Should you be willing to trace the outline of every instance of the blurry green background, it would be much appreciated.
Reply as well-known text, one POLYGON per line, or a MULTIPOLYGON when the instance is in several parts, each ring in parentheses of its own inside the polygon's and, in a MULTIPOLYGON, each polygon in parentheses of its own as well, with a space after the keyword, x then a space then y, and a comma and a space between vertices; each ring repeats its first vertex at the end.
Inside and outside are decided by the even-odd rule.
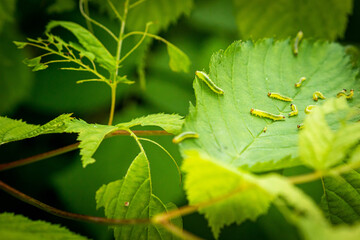
MULTIPOLYGON (((0 14, 0 84, 0 115, 18 119, 22 119, 30 123, 38 124, 47 122, 62 113, 70 113, 91 123, 107 123, 110 103, 110 90, 105 84, 95 83, 75 84, 76 80, 82 79, 81 74, 59 70, 57 65, 50 66, 47 70, 34 73, 21 62, 25 57, 36 57, 39 52, 35 49, 17 50, 12 40, 22 41, 27 37, 36 38, 43 35, 46 24, 51 20, 65 20, 74 21, 85 26, 85 22, 78 10, 78 3, 74 0, 63 0, 63 10, 52 7, 55 1, 49 0, 17 0, 14 10, 9 3, 14 1, 0 0, 2 7, 9 15, 0 14)), ((195 102, 192 84, 195 70, 208 69, 208 64, 212 53, 220 49, 224 49, 235 40, 242 39, 236 24, 232 0, 195 0, 191 13, 187 16, 183 16, 160 35, 182 49, 189 57, 192 63, 189 73, 174 73, 169 68, 166 46, 158 42, 152 42, 145 59, 146 83, 146 91, 139 87, 136 56, 130 59, 126 66, 120 70, 138 83, 130 86, 119 85, 115 120, 114 124, 151 113, 178 113, 185 116, 188 111, 189 101, 195 102)), ((133 139, 124 135, 104 140, 95 155, 96 163, 82 169, 78 151, 69 153, 26 166, 0 173, 0 179, 23 192, 41 201, 64 210, 89 215, 103 216, 103 211, 95 209, 95 191, 103 184, 122 178, 131 162, 139 151, 133 139)), ((155 145, 145 142, 144 145, 150 160, 153 185, 153 192, 165 203, 170 201, 179 206, 186 205, 186 199, 178 178, 176 169, 167 155, 155 145)), ((220 239, 277 239, 280 232, 284 239, 298 239, 296 231, 288 225, 275 209, 271 208, 269 214, 261 217, 255 222, 248 221, 240 226, 232 225, 225 228, 221 234, 220 239)), ((26 204, 0 191, 0 212, 12 212, 24 215, 32 219, 40 219, 61 224, 76 232, 94 239, 112 239, 112 232, 104 226, 76 222, 55 217, 26 204)), ((76 134, 48 135, 0 146, 0 163, 9 162, 61 147, 76 142, 76 134)), ((353 13, 350 17, 342 43, 358 45, 360 41, 360 4, 355 0, 353 13)), ((185 229, 203 238, 213 239, 205 219, 199 213, 183 217, 185 229)), ((177 148, 171 141, 171 136, 150 137, 165 147, 175 158, 180 166, 181 158, 177 148)), ((118 29, 118 23, 110 18, 95 5, 90 5, 91 15, 113 29, 118 29)), ((322 192, 319 182, 300 186, 319 203, 322 192)), ((95 30, 96 34, 108 46, 113 47, 102 30, 95 30)), ((284 174, 289 175, 307 171, 301 168, 287 169, 284 174)))

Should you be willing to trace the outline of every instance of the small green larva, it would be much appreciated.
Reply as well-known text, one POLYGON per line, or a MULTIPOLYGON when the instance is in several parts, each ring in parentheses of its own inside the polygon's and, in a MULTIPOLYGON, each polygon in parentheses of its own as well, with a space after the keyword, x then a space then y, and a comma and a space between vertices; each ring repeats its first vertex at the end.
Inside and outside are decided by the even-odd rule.
POLYGON ((336 94, 337 98, 341 97, 342 96, 346 97, 346 99, 350 99, 352 98, 354 94, 354 90, 352 89, 351 89, 349 94, 346 94, 346 89, 344 89, 338 93, 337 92, 337 96, 336 94))
POLYGON ((205 82, 212 91, 223 96, 224 92, 222 89, 215 85, 215 84, 205 72, 201 71, 196 71, 195 73, 196 77, 200 79, 205 82))
POLYGON ((264 134, 267 130, 267 127, 265 126, 263 129, 264 134))
POLYGON ((321 99, 326 99, 326 97, 319 91, 317 91, 313 93, 313 99, 314 101, 318 101, 319 97, 321 99))
POLYGON ((172 141, 173 143, 177 144, 181 142, 186 139, 193 138, 199 138, 199 134, 195 132, 184 132, 174 137, 172 141))
POLYGON ((305 109, 305 113, 307 114, 311 112, 313 108, 317 107, 314 105, 308 105, 305 109))
POLYGON ((268 92, 267 96, 271 98, 273 98, 284 101, 289 102, 293 101, 293 99, 289 97, 284 96, 278 93, 274 93, 268 92))
POLYGON ((251 107, 250 113, 253 115, 260 117, 268 118, 273 120, 274 121, 285 120, 285 116, 281 115, 277 115, 260 110, 252 108, 251 107))
POLYGON ((299 80, 299 82, 295 83, 295 87, 297 87, 297 88, 301 87, 302 83, 302 82, 306 80, 306 77, 301 77, 299 80))
POLYGON ((296 57, 298 54, 298 49, 301 41, 304 35, 302 31, 299 31, 296 36, 295 40, 294 41, 293 49, 293 53, 296 57))
POLYGON ((298 110, 295 104, 290 104, 290 106, 292 110, 293 111, 289 113, 289 117, 295 116, 298 115, 298 110))
POLYGON ((297 125, 297 127, 299 130, 304 128, 304 124, 301 124, 297 125))

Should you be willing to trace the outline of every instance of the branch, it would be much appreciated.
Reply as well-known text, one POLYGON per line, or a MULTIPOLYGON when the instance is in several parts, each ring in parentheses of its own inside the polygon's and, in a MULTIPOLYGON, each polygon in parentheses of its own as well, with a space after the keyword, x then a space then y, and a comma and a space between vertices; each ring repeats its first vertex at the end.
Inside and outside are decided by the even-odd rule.
POLYGON ((79 214, 63 211, 48 205, 37 200, 11 187, 4 182, 0 181, 0 189, 8 193, 14 197, 20 200, 32 205, 53 215, 64 218, 74 220, 82 221, 87 222, 104 224, 109 225, 114 225, 135 224, 149 224, 151 223, 149 219, 110 219, 99 217, 79 214))
MULTIPOLYGON (((0 164, 0 172, 4 170, 6 170, 18 167, 32 163, 52 157, 60 155, 74 150, 77 149, 80 143, 75 143, 70 145, 53 150, 26 158, 15 161, 8 163, 6 163, 0 164)), ((163 130, 134 130, 133 133, 138 136, 143 136, 164 135, 173 135, 163 130)), ((107 135, 105 138, 107 138, 119 135, 123 135, 130 136, 130 133, 124 130, 117 130, 107 135)))

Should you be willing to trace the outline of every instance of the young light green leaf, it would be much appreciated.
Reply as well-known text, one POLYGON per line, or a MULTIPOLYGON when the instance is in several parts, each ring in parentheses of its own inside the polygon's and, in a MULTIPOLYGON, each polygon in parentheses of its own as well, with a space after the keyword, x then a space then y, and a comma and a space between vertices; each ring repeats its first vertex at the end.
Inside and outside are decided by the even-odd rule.
POLYGON ((333 227, 327 221, 320 210, 310 197, 305 194, 293 185, 284 177, 274 174, 258 176, 237 169, 230 165, 227 165, 202 153, 189 150, 186 154, 183 164, 183 169, 186 173, 185 184, 185 189, 191 206, 196 203, 199 207, 199 212, 205 214, 213 231, 215 238, 219 237, 220 229, 224 226, 235 222, 238 224, 247 219, 256 219, 260 214, 264 214, 267 210, 270 203, 272 203, 277 207, 287 220, 296 226, 304 239, 316 240, 321 239, 346 239, 345 236, 351 239, 357 239, 360 235, 359 225, 352 227, 345 226, 333 227))
POLYGON ((57 240, 64 239, 80 240, 84 240, 89 239, 74 233, 63 227, 43 221, 33 221, 21 215, 17 215, 10 213, 2 213, 0 216, 0 238, 6 240, 30 239, 28 240, 37 239, 50 239, 57 240))
POLYGON ((13 43, 18 47, 16 48, 22 49, 29 44, 27 42, 23 42, 13 41, 13 43))
POLYGON ((81 141, 79 146, 82 164, 84 168, 89 164, 95 163, 95 159, 92 157, 101 143, 105 136, 109 133, 117 129, 117 128, 113 126, 94 124, 89 124, 82 120, 73 119, 72 121, 68 123, 65 132, 72 133, 79 133, 77 140, 81 141))
POLYGON ((27 66, 32 67, 33 67, 33 70, 31 71, 37 71, 46 69, 49 66, 42 63, 41 62, 41 57, 36 57, 31 59, 26 59, 23 61, 27 66))
POLYGON ((92 53, 87 51, 78 44, 73 42, 69 42, 69 46, 70 46, 79 52, 79 56, 81 57, 85 57, 84 56, 93 61, 94 59, 95 61, 95 55, 92 53))
POLYGON ((58 117, 43 125, 38 125, 28 124, 20 120, 15 120, 5 117, 0 117, 0 145, 6 143, 34 137, 44 134, 55 133, 61 133, 65 131, 66 125, 71 119, 71 114, 63 114, 58 117))
MULTIPOLYGON (((224 90, 224 95, 216 94, 204 83, 195 78, 194 85, 196 100, 196 107, 190 106, 189 115, 185 120, 183 131, 193 131, 199 134, 199 139, 183 141, 179 146, 182 153, 190 149, 201 149, 213 157, 236 167, 248 168, 253 171, 263 171, 277 169, 297 165, 301 163, 298 157, 298 132, 297 125, 303 122, 305 115, 304 108, 309 105, 321 105, 322 101, 314 102, 311 95, 316 91, 320 91, 328 98, 333 97, 344 88, 349 89, 360 89, 360 82, 355 79, 357 71, 352 68, 348 58, 344 52, 344 48, 338 44, 321 41, 302 40, 298 56, 293 56, 291 40, 277 41, 268 38, 255 43, 251 41, 233 43, 224 51, 220 51, 214 54, 211 59, 209 77, 217 86, 224 90), (291 111, 290 103, 267 97, 268 92, 276 92, 292 98, 299 111, 297 116, 285 119, 285 121, 275 121, 255 116, 250 113, 251 108, 259 109, 270 113, 287 115, 291 111), (299 89, 294 86, 302 76, 307 78, 299 89), (267 131, 263 131, 266 126, 267 131)), ((359 104, 360 98, 355 96, 348 104, 352 105, 359 104)))
POLYGON ((177 114, 168 114, 161 113, 157 114, 153 114, 146 116, 137 118, 130 121, 131 122, 117 124, 116 127, 120 128, 121 129, 127 129, 138 125, 145 126, 157 126, 162 128, 166 131, 173 134, 177 134, 180 133, 182 125, 183 125, 183 117, 177 114))
MULTIPOLYGON (((168 209, 156 196, 152 194, 150 171, 149 164, 146 156, 144 153, 140 153, 131 164, 126 175, 123 180, 120 180, 104 185, 97 191, 96 196, 97 208, 104 207, 106 218, 127 219, 148 219, 160 213, 165 212, 174 207, 174 205, 170 205, 168 209)), ((159 226, 155 225, 125 225, 123 226, 114 228, 114 235, 116 240, 121 239, 157 239, 161 240, 174 239, 176 238, 159 226)), ((182 227, 182 222, 178 219, 171 222, 179 227, 182 227)))
POLYGON ((110 72, 113 72, 115 69, 117 64, 114 58, 99 40, 90 32, 86 29, 79 25, 75 23, 66 21, 51 21, 46 27, 46 33, 48 33, 54 28, 60 26, 68 30, 74 34, 80 43, 84 48, 95 56, 95 60, 110 72))
POLYGON ((256 184, 254 184, 255 180, 251 176, 224 163, 215 161, 205 155, 201 155, 195 151, 188 151, 182 165, 182 169, 186 174, 184 186, 190 205, 194 205, 224 196, 229 195, 229 196, 219 203, 208 207, 200 208, 199 212, 205 215, 209 222, 209 224, 216 239, 219 237, 221 228, 232 223, 240 224, 248 219, 255 220, 260 215, 266 213, 274 196, 269 194, 263 189, 256 184), (235 193, 230 195, 231 192, 235 193))
POLYGON ((187 72, 189 71, 190 61, 187 55, 174 45, 170 43, 168 44, 167 45, 167 50, 170 58, 169 65, 172 70, 176 72, 182 72, 180 71, 187 72))
POLYGON ((291 1, 277 1, 257 0, 253 1, 239 0, 234 0, 238 28, 243 38, 247 39, 251 37, 255 39, 266 37, 271 37, 276 36, 282 38, 286 38, 289 36, 295 36, 298 31, 302 30, 306 37, 324 38, 333 40, 344 35, 347 24, 348 17, 352 12, 353 4, 353 0, 324 0, 307 2, 291 1))
POLYGON ((360 140, 360 123, 346 124, 346 116, 350 111, 345 98, 341 98, 339 99, 329 99, 321 106, 314 109, 309 116, 305 119, 304 126, 307 126, 299 133, 299 140, 300 158, 302 162, 311 167, 319 170, 323 170, 341 162, 351 150, 352 147, 357 145, 360 140), (335 131, 332 130, 328 124, 335 123, 335 121, 327 122, 326 120, 326 116, 332 113, 339 113, 343 119, 336 119, 342 121, 341 127, 335 131))
POLYGON ((360 220, 360 207, 358 203, 360 202, 360 174, 359 170, 352 170, 347 173, 337 176, 331 176, 323 178, 324 195, 322 197, 321 201, 321 205, 328 218, 332 223, 337 224, 344 223, 348 224, 352 224, 360 220))

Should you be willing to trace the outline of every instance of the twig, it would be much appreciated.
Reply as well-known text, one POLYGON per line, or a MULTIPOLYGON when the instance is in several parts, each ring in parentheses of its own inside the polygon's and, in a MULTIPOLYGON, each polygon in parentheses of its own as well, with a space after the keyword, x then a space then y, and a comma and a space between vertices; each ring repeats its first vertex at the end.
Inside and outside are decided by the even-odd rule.
POLYGON ((11 187, 4 182, 0 181, 0 189, 3 190, 11 195, 16 198, 27 203, 36 207, 49 213, 63 218, 81 221, 111 225, 137 224, 149 224, 151 223, 149 219, 110 219, 99 217, 79 214, 63 211, 48 205, 37 200, 11 187))
POLYGON ((174 225, 167 221, 165 221, 161 223, 158 223, 170 232, 179 237, 182 239, 191 240, 202 240, 202 238, 200 238, 174 225))
MULTIPOLYGON (((32 163, 52 157, 60 155, 74 150, 77 149, 80 143, 75 143, 70 145, 53 150, 43 153, 35 155, 30 157, 7 163, 0 164, 0 171, 6 170, 18 167, 32 163)), ((164 135, 171 135, 171 134, 163 130, 134 130, 133 133, 138 136, 164 135)), ((124 130, 117 130, 107 135, 106 138, 112 137, 114 136, 125 135, 130 136, 130 133, 124 130)))

